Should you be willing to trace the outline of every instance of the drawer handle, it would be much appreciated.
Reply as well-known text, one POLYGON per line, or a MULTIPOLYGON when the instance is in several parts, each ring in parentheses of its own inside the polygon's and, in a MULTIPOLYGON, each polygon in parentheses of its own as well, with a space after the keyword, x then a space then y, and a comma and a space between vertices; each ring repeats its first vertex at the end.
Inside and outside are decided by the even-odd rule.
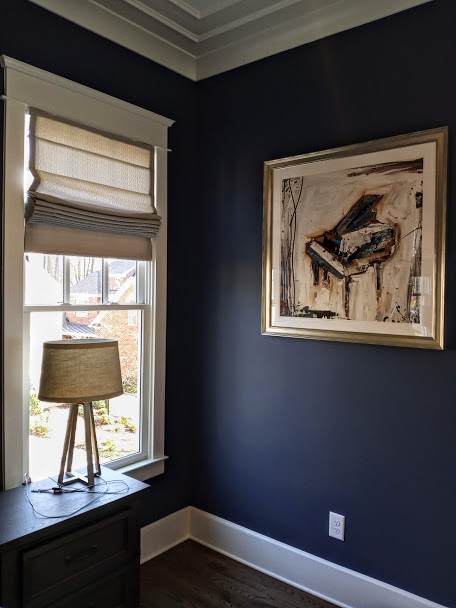
POLYGON ((88 551, 75 556, 70 554, 66 556, 65 557, 65 561, 68 563, 75 562, 86 558, 90 556, 98 551, 98 544, 93 544, 88 551))

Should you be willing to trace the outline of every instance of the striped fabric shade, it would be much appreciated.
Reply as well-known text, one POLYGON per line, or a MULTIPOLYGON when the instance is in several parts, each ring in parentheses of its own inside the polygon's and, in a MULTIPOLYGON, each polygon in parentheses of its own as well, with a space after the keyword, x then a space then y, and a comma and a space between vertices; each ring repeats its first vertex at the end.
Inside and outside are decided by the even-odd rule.
POLYGON ((116 138, 32 109, 30 125, 30 170, 34 179, 27 193, 26 212, 26 251, 54 254, 62 253, 87 256, 151 259, 151 239, 157 235, 161 222, 154 205, 153 194, 153 168, 154 162, 153 149, 145 145, 116 138))

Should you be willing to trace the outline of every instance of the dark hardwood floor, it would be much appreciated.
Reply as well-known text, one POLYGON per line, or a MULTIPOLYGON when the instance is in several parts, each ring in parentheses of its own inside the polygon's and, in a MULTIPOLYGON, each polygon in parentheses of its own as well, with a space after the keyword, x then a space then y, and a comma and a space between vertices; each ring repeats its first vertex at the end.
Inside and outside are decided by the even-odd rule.
POLYGON ((143 608, 304 608, 336 608, 333 604, 310 595, 211 550, 193 541, 186 541, 141 566, 141 602, 143 608))

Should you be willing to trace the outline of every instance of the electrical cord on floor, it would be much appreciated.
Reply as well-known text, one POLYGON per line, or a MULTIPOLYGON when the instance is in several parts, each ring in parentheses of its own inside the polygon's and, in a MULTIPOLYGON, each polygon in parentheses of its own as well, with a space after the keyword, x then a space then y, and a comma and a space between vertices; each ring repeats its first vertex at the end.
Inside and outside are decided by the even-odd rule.
POLYGON ((43 489, 31 489, 32 493, 47 493, 58 494, 75 493, 98 494, 95 498, 86 504, 72 512, 60 515, 50 515, 41 512, 36 508, 31 499, 29 487, 29 482, 30 478, 27 472, 24 476, 24 482, 26 486, 26 492, 27 498, 35 514, 47 519, 61 519, 72 516, 87 508, 100 500, 107 495, 116 495, 128 492, 129 488, 128 484, 122 480, 114 480, 107 482, 102 476, 97 476, 105 485, 105 489, 101 491, 89 488, 68 488, 59 483, 51 488, 43 489), (122 489, 111 491, 109 487, 113 484, 122 484, 122 489))

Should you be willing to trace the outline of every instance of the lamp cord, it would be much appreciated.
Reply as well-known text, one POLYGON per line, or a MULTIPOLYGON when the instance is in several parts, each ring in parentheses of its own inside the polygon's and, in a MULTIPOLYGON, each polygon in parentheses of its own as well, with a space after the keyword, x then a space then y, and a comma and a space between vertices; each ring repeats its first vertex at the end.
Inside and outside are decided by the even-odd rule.
POLYGON ((72 512, 60 515, 48 515, 39 511, 32 502, 29 487, 29 477, 28 473, 24 475, 24 480, 26 487, 26 492, 27 498, 35 514, 47 519, 61 519, 72 516, 87 508, 103 498, 106 495, 116 495, 128 492, 129 488, 128 484, 122 480, 114 480, 107 482, 103 477, 99 476, 98 477, 105 485, 105 491, 94 490, 87 488, 67 488, 60 484, 52 488, 40 490, 32 490, 32 492, 39 493, 49 493, 51 492, 55 494, 68 493, 76 493, 99 494, 95 498, 86 504, 72 512), (114 491, 110 491, 110 484, 122 484, 122 489, 114 491))

